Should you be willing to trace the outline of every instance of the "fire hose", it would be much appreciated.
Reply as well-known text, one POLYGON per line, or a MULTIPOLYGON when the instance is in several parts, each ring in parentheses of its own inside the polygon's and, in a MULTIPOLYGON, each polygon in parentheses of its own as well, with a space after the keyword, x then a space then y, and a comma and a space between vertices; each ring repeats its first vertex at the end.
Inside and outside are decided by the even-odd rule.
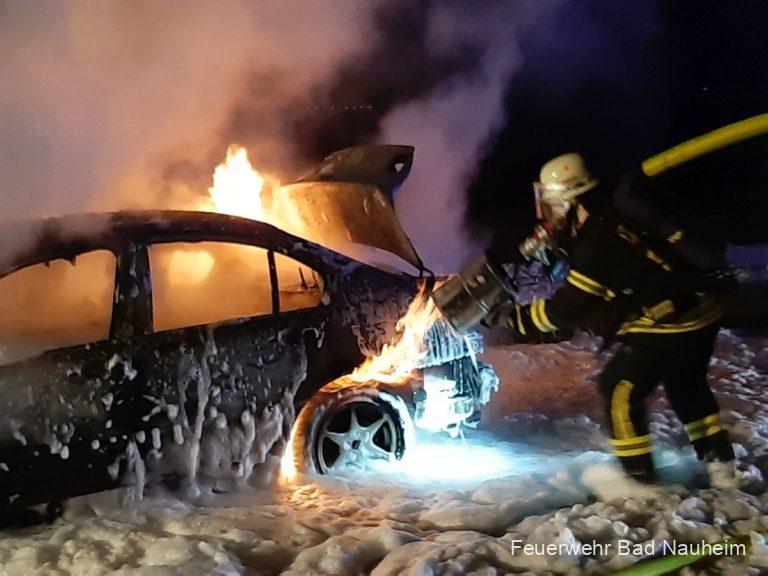
MULTIPOLYGON (((710 545, 707 552, 676 555, 653 556, 642 560, 626 568, 613 573, 616 576, 659 576, 672 573, 683 568, 701 563, 712 562, 720 558, 737 556, 744 558, 748 557, 752 544, 752 539, 747 535, 742 535, 720 541, 710 545), (740 553, 739 545, 743 546, 744 554, 740 553)), ((759 534, 764 538, 768 536, 768 532, 759 534)))

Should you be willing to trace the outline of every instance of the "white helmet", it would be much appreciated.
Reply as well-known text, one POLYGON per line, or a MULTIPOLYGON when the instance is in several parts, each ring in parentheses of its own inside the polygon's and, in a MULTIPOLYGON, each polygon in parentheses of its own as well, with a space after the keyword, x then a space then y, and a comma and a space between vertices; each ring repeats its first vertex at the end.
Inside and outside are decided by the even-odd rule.
POLYGON ((596 187, 599 181, 591 176, 581 155, 573 152, 558 156, 548 161, 542 168, 540 172, 540 180, 534 183, 534 187, 537 215, 540 219, 544 216, 545 207, 554 208, 558 215, 569 206, 572 199, 596 187))

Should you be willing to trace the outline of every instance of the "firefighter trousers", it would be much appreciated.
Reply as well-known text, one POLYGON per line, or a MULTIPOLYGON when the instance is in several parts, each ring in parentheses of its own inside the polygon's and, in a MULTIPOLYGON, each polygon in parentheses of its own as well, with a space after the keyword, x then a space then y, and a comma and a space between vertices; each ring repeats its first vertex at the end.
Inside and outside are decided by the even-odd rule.
POLYGON ((638 479, 646 479, 654 477, 651 450, 651 441, 646 416, 646 401, 659 385, 663 385, 668 401, 682 423, 699 459, 728 461, 733 459, 733 451, 727 433, 720 421, 717 402, 706 380, 706 376, 717 333, 717 326, 709 326, 695 331, 678 333, 632 335, 624 339, 616 354, 608 363, 599 378, 599 387, 605 403, 612 448, 627 472, 638 479))

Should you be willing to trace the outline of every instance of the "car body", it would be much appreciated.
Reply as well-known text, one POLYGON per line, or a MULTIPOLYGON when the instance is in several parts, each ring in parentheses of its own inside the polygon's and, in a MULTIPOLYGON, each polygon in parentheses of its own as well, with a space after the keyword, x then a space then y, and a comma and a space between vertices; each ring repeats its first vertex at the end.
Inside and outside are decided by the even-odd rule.
POLYGON ((351 371, 395 336, 395 325, 428 276, 386 271, 366 264, 262 222, 215 213, 183 211, 128 211, 52 218, 4 226, 0 234, 6 246, 13 242, 16 248, 0 260, 0 515, 7 517, 28 506, 110 488, 127 482, 142 485, 149 471, 173 485, 194 489, 202 476, 221 489, 251 476, 255 470, 275 465, 285 446, 296 412, 321 388, 351 371))

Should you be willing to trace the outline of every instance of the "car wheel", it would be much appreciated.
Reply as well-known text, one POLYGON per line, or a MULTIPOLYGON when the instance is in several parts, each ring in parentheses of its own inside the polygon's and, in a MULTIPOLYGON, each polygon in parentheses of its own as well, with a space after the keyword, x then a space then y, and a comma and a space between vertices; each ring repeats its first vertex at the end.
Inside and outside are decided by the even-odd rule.
POLYGON ((352 386, 344 388, 333 387, 329 390, 322 389, 312 397, 299 414, 293 432, 293 456, 297 471, 306 473, 339 474, 386 468, 402 459, 414 440, 414 430, 412 420, 404 401, 398 396, 373 388, 352 386))

